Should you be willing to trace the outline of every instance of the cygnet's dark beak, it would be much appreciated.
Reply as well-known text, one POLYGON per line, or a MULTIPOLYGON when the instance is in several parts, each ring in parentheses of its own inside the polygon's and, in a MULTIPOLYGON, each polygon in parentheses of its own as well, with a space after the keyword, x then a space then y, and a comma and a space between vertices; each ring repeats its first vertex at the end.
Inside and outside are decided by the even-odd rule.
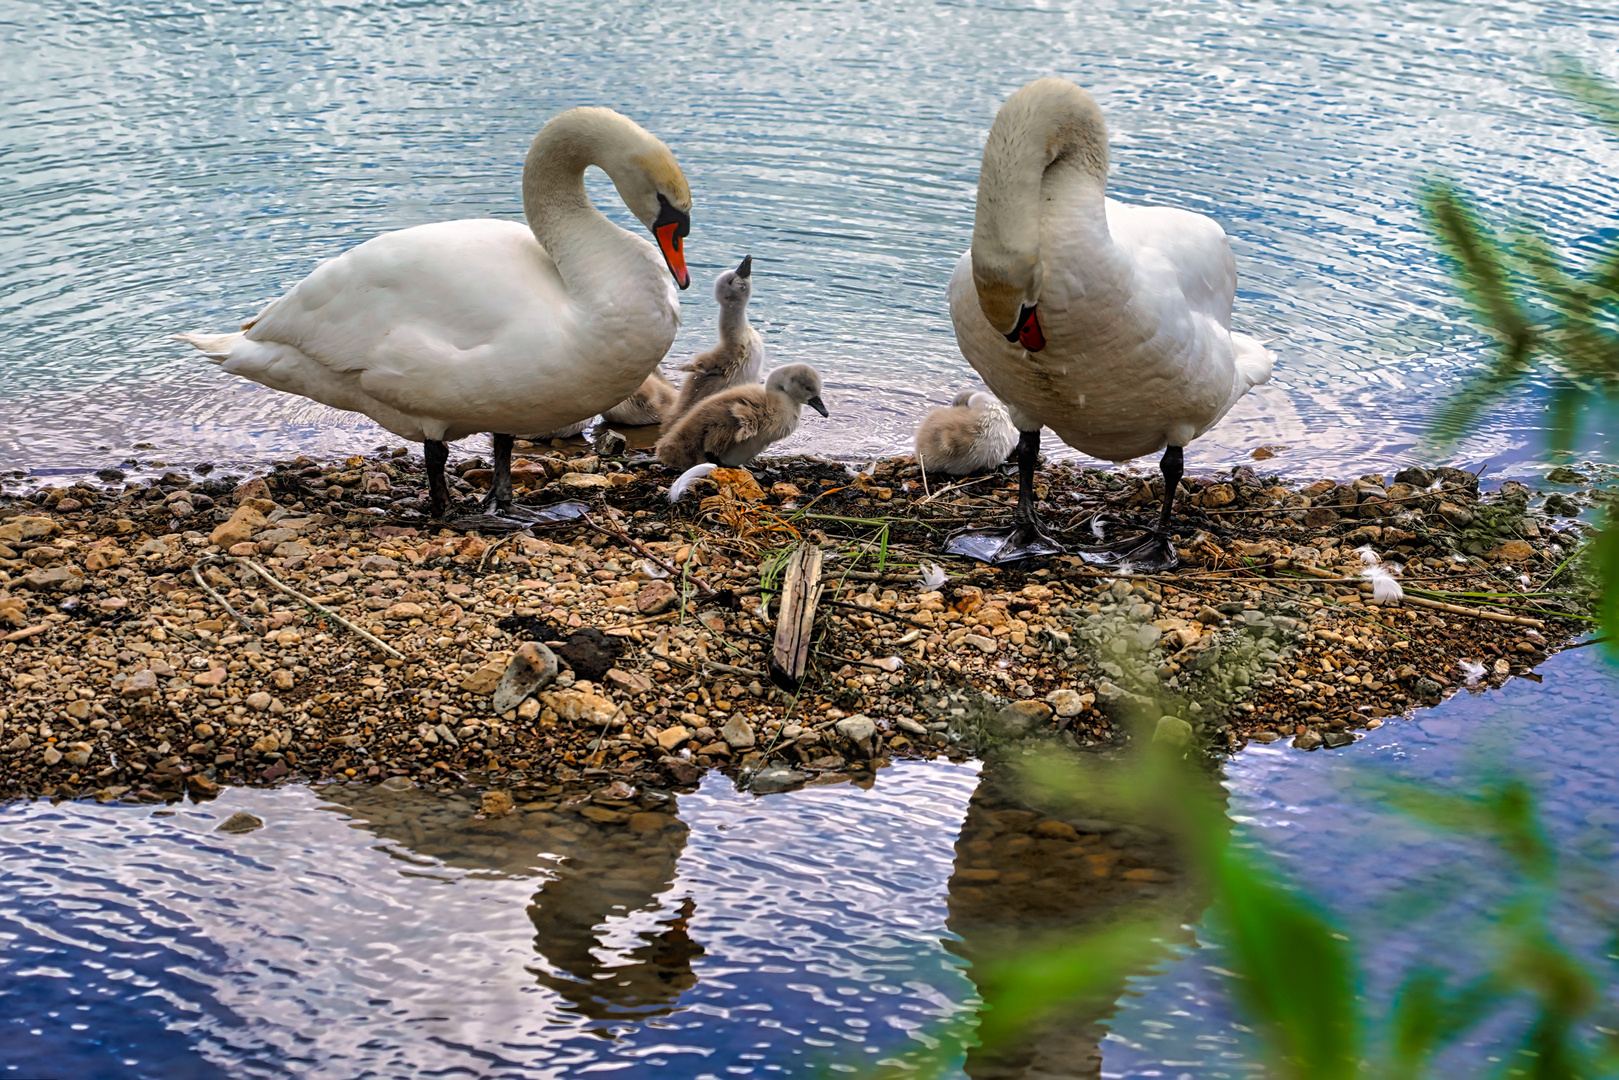
POLYGON ((751 277, 752 258, 750 254, 745 256, 735 272, 737 277, 746 278, 751 277))
POLYGON ((814 409, 824 417, 829 417, 829 413, 822 400, 819 395, 817 395, 807 400, 807 404, 814 409))

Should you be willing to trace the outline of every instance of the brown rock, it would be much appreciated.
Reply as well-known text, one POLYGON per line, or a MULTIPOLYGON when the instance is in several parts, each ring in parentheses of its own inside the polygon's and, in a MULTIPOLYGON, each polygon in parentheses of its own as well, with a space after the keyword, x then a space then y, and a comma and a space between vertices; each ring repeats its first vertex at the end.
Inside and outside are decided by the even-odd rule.
POLYGON ((193 684, 200 687, 210 688, 219 686, 229 678, 226 668, 218 667, 194 676, 192 680, 193 684))
POLYGON ((684 726, 677 724, 662 731, 655 737, 659 746, 666 751, 672 751, 686 742, 691 736, 690 730, 684 726))
POLYGON ((272 494, 265 480, 261 478, 255 478, 235 487, 232 498, 239 504, 245 503, 249 500, 257 500, 272 501, 272 494))
POLYGON ((30 572, 23 577, 22 583, 24 587, 37 592, 59 592, 74 593, 80 591, 84 584, 84 576, 77 567, 70 564, 30 572))
POLYGON ((589 820, 604 824, 621 824, 627 822, 631 815, 592 804, 581 807, 580 814, 589 820))
POLYGON ((265 516, 252 506, 239 506, 227 521, 215 527, 209 538, 211 544, 227 549, 248 541, 253 533, 265 525, 265 516))
POLYGON ((631 830, 638 832, 655 832, 660 831, 668 825, 672 819, 669 815, 653 812, 638 812, 630 815, 627 822, 631 830))
POLYGON ((515 805, 511 796, 507 791, 493 790, 482 793, 480 812, 489 817, 503 817, 513 812, 515 805))
POLYGON ((541 642, 525 642, 520 645, 507 665, 494 691, 492 706, 495 713, 501 714, 516 708, 533 694, 541 690, 555 679, 559 669, 558 661, 554 653, 541 642))
POLYGON ((124 696, 138 698, 148 697, 155 693, 158 683, 156 674, 149 669, 136 672, 128 677, 123 683, 121 692, 124 696))
POLYGON ((0 542, 10 542, 40 539, 53 534, 61 528, 52 518, 41 516, 17 516, 0 525, 0 542))
POLYGON ((1071 842, 1076 842, 1079 837, 1078 831, 1063 821, 1047 820, 1037 825, 1034 830, 1035 834, 1043 837, 1071 842))
POLYGON ((423 614, 423 609, 418 603, 403 601, 392 605, 384 611, 383 618, 387 621, 400 621, 413 618, 421 618, 423 614))
POLYGON ((1329 527, 1338 521, 1338 516, 1336 512, 1325 507, 1313 507, 1306 511, 1303 524, 1312 529, 1319 529, 1329 527))
POLYGON ((1204 490, 1201 495, 1200 502, 1203 507, 1213 508, 1227 506, 1235 500, 1235 492, 1231 484, 1213 484, 1204 490))
POLYGON ((1506 562, 1525 562, 1533 556, 1534 550, 1526 540, 1514 539, 1505 542, 1486 553, 1486 557, 1494 560, 1506 562))
POLYGON ((655 579, 643 583, 635 596, 636 609, 643 615, 650 616, 661 614, 673 608, 678 601, 677 591, 671 583, 664 580, 655 579))

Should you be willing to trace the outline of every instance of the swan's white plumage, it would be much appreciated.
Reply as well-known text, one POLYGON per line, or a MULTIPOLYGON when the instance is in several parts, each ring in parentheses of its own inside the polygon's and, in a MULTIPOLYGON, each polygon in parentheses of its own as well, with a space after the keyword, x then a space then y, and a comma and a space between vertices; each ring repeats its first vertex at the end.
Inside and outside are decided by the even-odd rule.
POLYGON ((656 246, 608 221, 585 197, 581 176, 590 163, 608 170, 633 212, 650 223, 660 193, 684 210, 691 204, 684 178, 664 145, 628 119, 604 109, 576 109, 554 118, 538 136, 524 169, 524 202, 529 224, 484 218, 441 222, 383 234, 325 262, 232 335, 181 335, 233 374, 342 409, 364 413, 395 434, 410 440, 455 440, 480 431, 515 434, 564 429, 615 405, 634 393, 669 348, 678 328, 678 294, 656 246))
POLYGON ((1099 111, 1084 91, 1062 80, 1044 79, 1020 89, 1002 108, 986 144, 973 248, 962 256, 949 287, 951 310, 960 350, 1024 431, 1048 425, 1068 444, 1092 456, 1120 462, 1191 441, 1217 423, 1243 394, 1269 378, 1274 355, 1255 339, 1229 329, 1236 268, 1224 231, 1212 219, 1179 209, 1133 207, 1105 197, 1106 135, 1099 111), (1032 299, 1047 346, 1037 353, 1008 342, 985 314, 992 309, 1007 323, 1032 299), (975 281, 974 257, 982 249, 982 265, 975 281))

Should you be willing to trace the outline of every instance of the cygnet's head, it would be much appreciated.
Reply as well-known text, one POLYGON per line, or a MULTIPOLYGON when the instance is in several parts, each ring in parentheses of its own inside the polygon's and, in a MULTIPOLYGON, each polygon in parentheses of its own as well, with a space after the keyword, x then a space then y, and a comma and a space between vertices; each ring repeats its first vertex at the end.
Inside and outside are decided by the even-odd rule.
POLYGON ((821 380, 815 369, 805 364, 792 364, 773 370, 766 381, 767 389, 783 393, 799 405, 808 405, 825 417, 830 415, 821 398, 821 380))
POLYGON ((748 302, 751 295, 751 254, 744 258, 736 270, 728 270, 721 273, 715 281, 715 299, 723 308, 744 307, 748 302))

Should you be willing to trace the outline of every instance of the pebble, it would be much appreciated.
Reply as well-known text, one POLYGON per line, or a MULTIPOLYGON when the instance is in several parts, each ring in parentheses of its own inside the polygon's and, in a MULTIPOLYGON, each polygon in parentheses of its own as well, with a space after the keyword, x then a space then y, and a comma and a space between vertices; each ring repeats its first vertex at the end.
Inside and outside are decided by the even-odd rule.
POLYGON ((217 827, 216 831, 232 834, 242 834, 257 830, 264 825, 264 820, 249 812, 239 811, 229 817, 217 827))

